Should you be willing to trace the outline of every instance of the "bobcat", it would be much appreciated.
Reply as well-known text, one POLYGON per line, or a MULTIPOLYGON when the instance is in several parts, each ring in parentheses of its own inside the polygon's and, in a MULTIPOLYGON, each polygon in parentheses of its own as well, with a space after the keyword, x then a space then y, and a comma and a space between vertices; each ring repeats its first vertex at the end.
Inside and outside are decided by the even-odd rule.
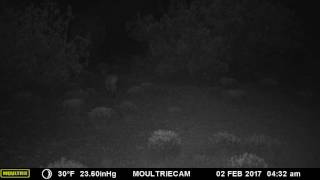
POLYGON ((105 79, 105 87, 107 91, 107 93, 111 96, 116 96, 116 94, 118 90, 118 80, 119 80, 118 76, 114 74, 109 74, 111 75, 107 75, 105 79))

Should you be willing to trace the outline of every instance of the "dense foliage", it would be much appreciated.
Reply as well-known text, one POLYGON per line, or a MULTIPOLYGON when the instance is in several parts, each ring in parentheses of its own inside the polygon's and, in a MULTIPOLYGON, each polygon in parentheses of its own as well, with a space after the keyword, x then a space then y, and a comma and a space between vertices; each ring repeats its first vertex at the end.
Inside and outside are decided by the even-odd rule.
POLYGON ((239 0, 235 1, 213 0, 204 0, 202 1, 193 1, 190 3, 177 3, 163 16, 157 19, 150 16, 138 16, 137 20, 129 26, 132 37, 148 45, 148 62, 145 67, 147 69, 154 69, 157 74, 169 76, 184 73, 194 78, 200 78, 217 77, 217 75, 228 73, 234 75, 251 76, 258 73, 269 73, 274 72, 279 73, 283 67, 287 66, 291 59, 299 52, 296 50, 301 48, 301 41, 303 34, 300 29, 298 21, 291 10, 284 7, 271 1, 265 1, 239 0))
POLYGON ((69 28, 70 23, 73 17, 71 7, 61 8, 55 3, 46 1, 38 6, 31 4, 22 9, 16 9, 8 10, 1 15, 0 26, 1 24, 0 34, 1 38, 0 45, 2 53, 0 58, 1 70, 1 77, 5 82, 6 88, 10 91, 28 87, 35 87, 53 90, 65 83, 73 79, 77 78, 87 64, 89 56, 89 52, 90 40, 86 37, 75 36, 72 40, 68 38, 69 28))

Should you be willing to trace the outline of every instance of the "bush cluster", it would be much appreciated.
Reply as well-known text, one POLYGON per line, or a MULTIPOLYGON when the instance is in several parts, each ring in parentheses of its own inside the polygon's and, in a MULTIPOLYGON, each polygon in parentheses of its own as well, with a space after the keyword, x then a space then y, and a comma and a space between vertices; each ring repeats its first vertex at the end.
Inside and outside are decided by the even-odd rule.
POLYGON ((189 3, 178 4, 172 8, 160 18, 156 18, 152 16, 138 16, 136 21, 132 23, 128 23, 128 27, 132 37, 148 45, 148 54, 146 58, 145 69, 153 69, 156 74, 160 76, 169 76, 178 75, 187 76, 198 79, 211 79, 226 73, 239 75, 252 75, 256 73, 269 73, 279 70, 287 65, 289 59, 293 57, 302 44, 301 39, 303 36, 299 23, 292 11, 272 1, 253 1, 247 0, 231 1, 217 0, 213 1, 209 0, 193 1, 189 3))
POLYGON ((49 1, 45 1, 38 5, 30 4, 24 8, 8 10, 4 13, 0 15, 0 36, 1 38, 0 45, 2 53, 0 58, 1 76, 5 81, 8 90, 30 87, 39 87, 53 90, 66 83, 77 78, 88 64, 90 40, 88 37, 76 36, 70 40, 68 35, 69 31, 69 27, 73 17, 71 6, 63 8, 54 3, 49 1))

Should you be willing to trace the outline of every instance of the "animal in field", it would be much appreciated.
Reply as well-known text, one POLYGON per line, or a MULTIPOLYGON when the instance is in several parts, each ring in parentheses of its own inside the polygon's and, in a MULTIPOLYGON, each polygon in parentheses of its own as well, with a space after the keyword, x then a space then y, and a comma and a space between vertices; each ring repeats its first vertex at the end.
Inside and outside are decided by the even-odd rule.
POLYGON ((119 80, 118 67, 115 65, 110 64, 103 62, 102 62, 97 65, 97 67, 98 73, 103 77, 103 81, 104 89, 108 95, 114 97, 117 93, 118 92, 119 80))
POLYGON ((113 74, 108 74, 110 75, 106 75, 104 84, 105 86, 106 92, 107 90, 108 95, 112 96, 116 96, 116 95, 118 91, 118 85, 119 77, 117 75, 113 74))

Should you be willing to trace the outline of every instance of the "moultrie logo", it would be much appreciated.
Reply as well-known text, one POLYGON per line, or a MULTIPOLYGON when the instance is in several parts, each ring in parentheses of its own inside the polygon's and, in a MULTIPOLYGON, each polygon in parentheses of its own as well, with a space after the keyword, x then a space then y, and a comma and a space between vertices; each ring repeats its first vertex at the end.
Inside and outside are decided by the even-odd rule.
POLYGON ((0 169, 0 178, 30 178, 30 169, 0 169))

